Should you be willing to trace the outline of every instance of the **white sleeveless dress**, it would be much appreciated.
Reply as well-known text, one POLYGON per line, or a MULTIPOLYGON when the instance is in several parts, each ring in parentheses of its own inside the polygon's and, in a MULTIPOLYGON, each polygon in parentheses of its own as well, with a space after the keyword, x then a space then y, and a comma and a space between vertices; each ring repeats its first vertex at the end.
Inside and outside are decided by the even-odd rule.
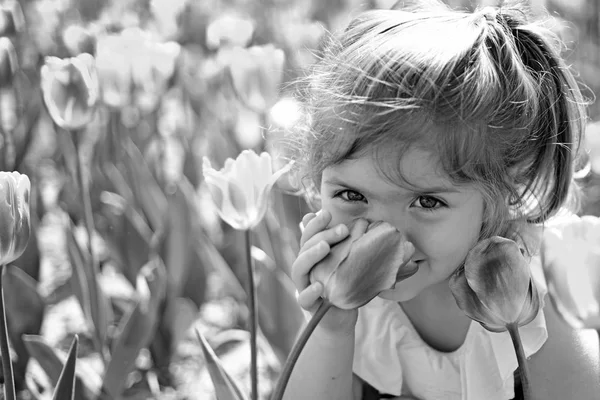
MULTIPOLYGON (((422 340, 398 303, 376 297, 367 305, 359 309, 353 369, 354 373, 380 392, 396 396, 410 395, 422 400, 505 400, 514 398, 514 383, 513 374, 518 364, 510 336, 507 332, 493 333, 486 330, 477 322, 472 321, 463 345, 454 352, 446 353, 433 349, 422 340)), ((547 331, 543 310, 530 324, 519 329, 525 352, 528 357, 538 351, 547 339, 547 331)), ((539 289, 545 295, 547 290, 543 277, 539 257, 534 257, 531 262, 532 273, 539 289)))

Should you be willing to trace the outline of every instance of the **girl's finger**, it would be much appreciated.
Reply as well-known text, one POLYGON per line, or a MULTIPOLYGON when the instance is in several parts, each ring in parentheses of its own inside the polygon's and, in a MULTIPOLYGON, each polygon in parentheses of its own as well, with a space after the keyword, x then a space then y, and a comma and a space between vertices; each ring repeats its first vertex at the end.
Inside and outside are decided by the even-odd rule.
POLYGON ((344 224, 340 224, 334 227, 320 232, 316 234, 309 239, 305 242, 303 247, 300 249, 300 253, 305 251, 317 244, 323 241, 329 244, 330 247, 346 238, 349 234, 349 228, 344 224))
POLYGON ((310 284, 308 275, 311 269, 329 253, 330 247, 327 242, 323 241, 322 243, 319 243, 307 250, 301 253, 297 258, 292 267, 291 276, 298 292, 300 292, 306 288, 310 284))
POLYGON ((316 217, 316 214, 314 213, 307 213, 303 218, 300 224, 299 223, 300 231, 303 232, 306 226, 308 223, 309 222, 316 217))
POLYGON ((315 217, 310 220, 305 226, 300 242, 300 247, 303 247, 305 242, 313 236, 318 232, 326 228, 330 222, 332 218, 331 213, 326 210, 322 210, 317 213, 315 217))
POLYGON ((323 292, 323 285, 319 282, 315 282, 307 287, 307 288, 300 292, 297 298, 298 303, 303 309, 307 310, 311 310, 314 306, 321 296, 323 292))

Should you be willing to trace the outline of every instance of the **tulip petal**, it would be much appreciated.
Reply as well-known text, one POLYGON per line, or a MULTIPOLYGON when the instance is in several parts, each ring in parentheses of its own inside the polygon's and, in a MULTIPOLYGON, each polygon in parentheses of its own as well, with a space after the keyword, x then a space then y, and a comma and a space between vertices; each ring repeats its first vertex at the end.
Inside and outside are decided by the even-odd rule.
POLYGON ((30 208, 29 203, 30 183, 29 178, 25 175, 14 172, 12 173, 16 175, 15 208, 15 233, 13 250, 15 259, 21 256, 27 246, 30 236, 30 208))
POLYGON ((0 264, 8 264, 21 256, 28 242, 30 234, 29 217, 30 217, 29 204, 29 197, 30 183, 28 177, 17 172, 0 172, 0 264))
POLYGON ((245 150, 240 153, 236 159, 229 176, 229 179, 235 182, 243 195, 249 203, 246 207, 249 209, 256 207, 255 202, 262 188, 257 188, 256 183, 257 179, 255 169, 259 163, 259 156, 253 151, 245 150))
MULTIPOLYGON (((343 266, 343 280, 347 284, 347 288, 339 293, 340 298, 331 298, 331 302, 341 308, 351 309, 360 307, 367 303, 384 290, 392 288, 396 282, 399 270, 405 263, 406 256, 405 252, 406 247, 402 245, 403 237, 391 225, 385 224, 367 233, 355 242, 351 248, 346 262, 343 266)), ((338 271, 338 279, 342 279, 342 267, 338 271)), ((415 268, 411 275, 415 273, 415 268)))
POLYGON ((227 223, 235 229, 244 230, 249 228, 248 222, 238 213, 238 209, 232 204, 230 193, 230 185, 229 181, 217 178, 211 175, 206 175, 205 179, 214 202, 217 206, 217 211, 220 217, 227 223), (220 204, 216 202, 220 200, 220 204))
MULTIPOLYGON (((353 309, 364 305, 381 292, 394 286, 399 276, 407 277, 415 273, 417 268, 413 269, 411 273, 399 274, 399 268, 406 266, 414 247, 403 245, 404 238, 394 227, 385 223, 376 223, 369 225, 367 221, 363 219, 354 220, 350 227, 350 235, 333 247, 327 257, 316 265, 311 271, 310 277, 312 282, 319 281, 324 285, 323 297, 336 307, 344 309, 353 309)), ((412 268, 417 265, 413 263, 412 268)))
POLYGON ((252 202, 251 198, 248 198, 242 187, 239 186, 239 181, 232 179, 227 180, 228 185, 227 186, 229 196, 227 196, 233 208, 240 217, 240 218, 247 219, 253 214, 255 213, 255 206, 252 202))
POLYGON ((331 281, 337 270, 348 257, 352 244, 366 232, 368 227, 368 222, 363 219, 354 220, 349 228, 350 232, 346 238, 334 245, 327 256, 316 265, 310 272, 310 279, 311 283, 318 281, 322 283, 324 288, 324 298, 329 299, 336 282, 331 281))
POLYGON ((496 316, 501 316, 505 323, 515 322, 520 314, 527 296, 530 278, 529 266, 516 243, 508 239, 497 237, 481 240, 469 253, 464 263, 465 277, 469 286, 477 296, 496 316))
POLYGON ((16 234, 15 225, 14 205, 15 197, 15 189, 16 183, 12 174, 5 172, 0 172, 0 258, 0 264, 3 265, 8 263, 13 260, 12 254, 14 246, 14 238, 16 234))
MULTIPOLYGON (((252 227, 256 226, 263 218, 265 214, 269 204, 269 196, 272 189, 277 180, 291 168, 291 163, 289 163, 269 177, 266 184, 262 189, 257 198, 255 203, 257 207, 255 211, 256 212, 252 219, 252 227)), ((272 170, 271 162, 269 157, 269 161, 268 168, 263 165, 263 171, 272 170)))
POLYGON ((449 286, 458 306, 464 311, 467 316, 483 325, 488 330, 495 332, 501 332, 506 330, 505 324, 503 320, 481 302, 476 293, 470 287, 466 277, 464 269, 460 268, 454 274, 449 281, 449 286))
POLYGON ((519 326, 523 326, 528 324, 534 320, 539 312, 539 310, 543 308, 544 301, 540 294, 538 289, 533 279, 531 279, 528 294, 522 311, 517 321, 519 326))
POLYGON ((256 183, 257 187, 261 188, 270 184, 268 183, 274 182, 272 178, 273 178, 274 174, 273 175, 272 160, 270 154, 266 152, 262 152, 256 167, 256 183))

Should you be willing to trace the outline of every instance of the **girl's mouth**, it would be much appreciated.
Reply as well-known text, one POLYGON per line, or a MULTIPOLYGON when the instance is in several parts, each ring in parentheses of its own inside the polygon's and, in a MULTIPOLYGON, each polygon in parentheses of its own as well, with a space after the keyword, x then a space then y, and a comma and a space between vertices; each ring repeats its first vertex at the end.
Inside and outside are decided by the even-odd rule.
POLYGON ((408 278, 413 275, 418 271, 419 267, 419 261, 409 260, 405 265, 400 268, 399 269, 396 276, 396 282, 399 282, 408 278))

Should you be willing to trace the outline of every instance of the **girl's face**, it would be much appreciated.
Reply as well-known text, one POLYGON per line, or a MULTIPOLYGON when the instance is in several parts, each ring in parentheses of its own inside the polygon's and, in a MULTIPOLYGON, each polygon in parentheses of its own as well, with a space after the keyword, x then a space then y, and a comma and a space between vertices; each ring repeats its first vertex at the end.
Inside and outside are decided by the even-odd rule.
POLYGON ((440 170, 436 158, 430 153, 417 149, 406 151, 401 160, 400 168, 403 175, 410 184, 395 184, 381 175, 372 157, 368 155, 327 167, 322 174, 321 192, 322 208, 332 213, 331 226, 341 223, 349 223, 356 218, 364 218, 370 221, 382 220, 396 227, 415 247, 413 258, 419 265, 419 271, 409 278, 396 284, 395 288, 381 292, 380 297, 400 302, 410 300, 426 289, 440 283, 445 283, 449 277, 463 262, 468 252, 478 240, 483 221, 484 203, 481 193, 472 185, 455 186, 440 170))

